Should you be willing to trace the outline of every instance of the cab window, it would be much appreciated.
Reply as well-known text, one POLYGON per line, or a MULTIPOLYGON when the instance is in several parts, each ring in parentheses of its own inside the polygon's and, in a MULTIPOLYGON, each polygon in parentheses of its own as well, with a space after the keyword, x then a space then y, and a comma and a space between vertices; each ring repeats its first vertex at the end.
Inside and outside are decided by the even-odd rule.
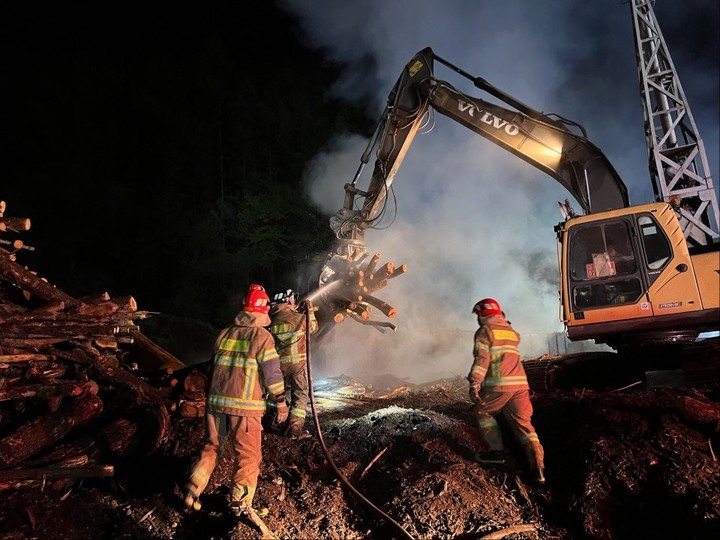
POLYGON ((651 216, 643 215, 638 217, 638 224, 642 241, 645 248, 645 254, 647 266, 651 270, 660 270, 670 259, 672 254, 670 244, 659 226, 651 216))
POLYGON ((629 225, 624 221, 619 220, 581 228, 571 236, 569 248, 570 263, 569 267, 573 307, 580 310, 597 307, 635 303, 642 294, 642 287, 638 272, 638 262, 634 255, 629 225))
POLYGON ((633 253, 631 239, 627 225, 620 221, 600 225, 585 227, 573 234, 570 245, 570 273, 573 280, 592 280, 603 277, 619 275, 628 275, 633 273, 638 269, 633 253))

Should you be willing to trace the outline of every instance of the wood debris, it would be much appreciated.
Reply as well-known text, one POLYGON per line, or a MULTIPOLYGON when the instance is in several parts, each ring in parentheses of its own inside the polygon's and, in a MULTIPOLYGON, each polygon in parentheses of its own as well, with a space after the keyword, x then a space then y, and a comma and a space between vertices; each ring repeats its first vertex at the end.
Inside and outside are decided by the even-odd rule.
MULTIPOLYGON (((112 460, 131 451, 153 452, 169 432, 170 414, 177 408, 171 393, 187 366, 142 335, 136 322, 152 315, 139 309, 131 296, 112 298, 106 292, 77 299, 65 293, 19 262, 18 255, 24 250, 34 250, 17 239, 1 239, 0 244, 0 489, 50 479, 113 475, 112 460)), ((6 204, 0 200, 0 233, 17 233, 31 229, 30 219, 5 217, 6 204)))

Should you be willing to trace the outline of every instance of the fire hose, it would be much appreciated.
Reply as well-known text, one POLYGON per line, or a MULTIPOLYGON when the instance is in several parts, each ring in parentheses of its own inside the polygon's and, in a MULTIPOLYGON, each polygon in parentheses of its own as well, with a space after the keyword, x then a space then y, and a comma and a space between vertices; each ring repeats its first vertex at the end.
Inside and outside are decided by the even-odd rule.
POLYGON ((357 490, 335 464, 325 443, 320 426, 314 396, 311 363, 311 345, 310 334, 312 306, 309 301, 305 300, 300 304, 300 309, 304 310, 306 326, 307 330, 305 335, 306 343, 306 361, 309 390, 309 395, 312 415, 317 437, 323 452, 324 456, 339 479, 360 501, 380 515, 384 519, 398 529, 404 538, 414 540, 412 536, 397 522, 370 501, 357 490))

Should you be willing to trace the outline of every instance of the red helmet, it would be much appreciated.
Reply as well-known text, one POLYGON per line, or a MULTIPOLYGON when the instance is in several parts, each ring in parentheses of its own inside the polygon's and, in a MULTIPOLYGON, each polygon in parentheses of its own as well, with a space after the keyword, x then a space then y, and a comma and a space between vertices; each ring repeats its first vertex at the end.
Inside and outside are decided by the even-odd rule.
POLYGON ((491 298, 485 298, 476 303, 473 308, 473 313, 482 317, 493 315, 502 315, 502 311, 500 306, 498 302, 491 298))
POLYGON ((265 314, 269 314, 269 298, 263 286, 256 284, 251 284, 243 300, 243 311, 254 312, 265 314))

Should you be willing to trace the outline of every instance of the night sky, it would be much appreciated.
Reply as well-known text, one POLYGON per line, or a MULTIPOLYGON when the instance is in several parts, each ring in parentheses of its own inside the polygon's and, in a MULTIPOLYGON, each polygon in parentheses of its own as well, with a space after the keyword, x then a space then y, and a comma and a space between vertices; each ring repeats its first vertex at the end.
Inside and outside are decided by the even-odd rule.
MULTIPOLYGON (((5 3, 0 10, 2 124, 0 198, 8 203, 7 216, 32 218, 33 230, 20 236, 37 251, 22 254, 23 260, 69 292, 88 294, 98 288, 136 296, 141 308, 168 311, 166 299, 183 279, 169 263, 189 242, 178 232, 189 225, 202 232, 202 220, 230 182, 276 180, 291 185, 316 205, 317 237, 325 241, 326 218, 342 206, 343 186, 354 174, 370 133, 357 117, 343 118, 339 103, 359 107, 370 118, 378 118, 391 86, 413 53, 427 46, 471 74, 478 75, 536 109, 560 114, 581 123, 625 179, 633 204, 652 200, 629 5, 619 0, 469 1, 375 1, 281 0, 277 2, 198 3, 191 7, 172 2, 54 4, 5 3), (219 148, 233 156, 228 170, 218 167, 219 148), (327 84, 313 83, 315 73, 323 73, 327 84), (318 50, 300 54, 302 46, 318 50)), ((393 338, 414 359, 430 347, 422 337, 430 328, 473 329, 472 303, 484 295, 498 298, 522 334, 559 331, 554 225, 560 218, 556 203, 569 195, 550 178, 439 114, 432 132, 418 136, 394 182, 398 216, 390 229, 368 233, 369 249, 411 269, 385 296, 399 310, 397 334, 380 336, 382 348, 393 338)), ((657 1, 656 12, 706 147, 717 187, 719 135, 718 4, 717 0, 657 1)), ((452 361, 465 370, 469 345, 462 342, 452 361)), ((435 75, 461 88, 460 79, 438 68, 435 75)))
POLYGON ((247 196, 246 190, 271 181, 293 186, 299 194, 302 163, 313 155, 322 141, 316 133, 336 128, 329 123, 343 121, 325 95, 331 77, 321 55, 302 51, 296 40, 291 19, 268 2, 248 12, 238 3, 216 3, 214 8, 197 8, 170 3, 145 2, 141 8, 124 3, 111 10, 108 3, 80 2, 71 7, 3 6, 2 125, 3 178, 0 184, 0 197, 8 203, 6 215, 31 218, 32 230, 22 236, 24 242, 37 248, 31 257, 54 282, 78 294, 103 286, 113 294, 139 294, 153 307, 164 271, 174 272, 167 255, 190 248, 189 239, 179 239, 192 228, 200 228, 208 213, 216 209, 218 199, 247 196), (144 290, 149 279, 158 283, 144 290))

